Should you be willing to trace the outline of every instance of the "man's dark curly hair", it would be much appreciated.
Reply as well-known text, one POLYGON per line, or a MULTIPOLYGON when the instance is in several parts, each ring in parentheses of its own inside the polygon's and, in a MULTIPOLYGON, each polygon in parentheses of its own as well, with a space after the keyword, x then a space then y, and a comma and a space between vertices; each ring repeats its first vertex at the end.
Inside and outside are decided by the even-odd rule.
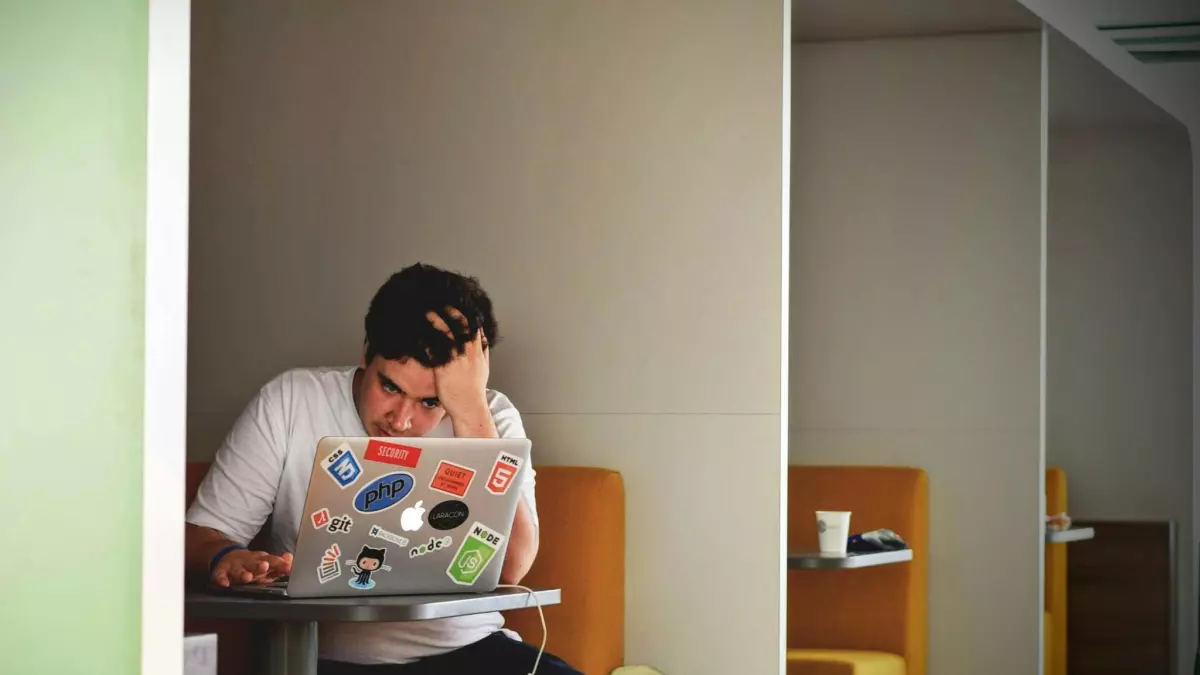
POLYGON ((377 355, 390 360, 414 359, 429 369, 445 365, 482 329, 488 348, 493 347, 500 339, 491 301, 476 278, 465 276, 429 265, 418 263, 402 269, 390 277, 378 290, 371 302, 365 320, 367 364, 377 355), (427 312, 438 313, 455 334, 453 340, 430 324, 427 312), (455 308, 466 318, 466 326, 447 312, 448 308, 455 308))

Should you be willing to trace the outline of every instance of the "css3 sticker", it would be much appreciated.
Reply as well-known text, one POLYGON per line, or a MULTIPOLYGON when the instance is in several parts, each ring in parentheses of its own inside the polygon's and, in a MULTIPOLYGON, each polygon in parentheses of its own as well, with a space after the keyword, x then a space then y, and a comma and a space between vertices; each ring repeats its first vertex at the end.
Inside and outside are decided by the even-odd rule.
POLYGON ((472 585, 485 570, 504 540, 504 536, 475 521, 471 527, 469 533, 463 540, 453 560, 447 570, 447 574, 457 585, 472 585))
POLYGON ((393 507, 400 503, 411 491, 414 485, 414 480, 412 475, 406 472, 395 472, 380 477, 364 485, 357 494, 354 500, 354 508, 361 513, 377 513, 393 507))
POLYGON ((508 453, 500 452, 486 485, 487 490, 493 494, 505 495, 513 479, 521 468, 521 459, 508 453))
POLYGON ((362 469, 348 444, 344 443, 320 463, 322 468, 343 490, 353 484, 361 475, 362 469))

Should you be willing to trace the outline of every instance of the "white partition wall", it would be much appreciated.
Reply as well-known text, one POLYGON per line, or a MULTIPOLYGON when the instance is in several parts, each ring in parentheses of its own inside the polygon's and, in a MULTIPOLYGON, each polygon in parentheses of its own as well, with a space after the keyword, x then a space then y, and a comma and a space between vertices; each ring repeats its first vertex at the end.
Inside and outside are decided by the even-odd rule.
POLYGON ((559 2, 555 0, 336 3, 223 0, 196 4, 194 22, 189 445, 192 459, 207 459, 248 397, 268 378, 291 365, 352 363, 358 356, 367 301, 389 273, 420 260, 477 274, 496 301, 503 339, 493 358, 493 384, 510 395, 524 414, 538 463, 592 465, 621 470, 627 488, 627 660, 690 675, 779 672, 782 303, 785 8, 780 1, 559 2))
POLYGON ((930 675, 1006 675, 1039 672, 1041 451, 1039 445, 1041 273, 1041 38, 1037 32, 915 39, 872 40, 795 45, 793 55, 792 203, 789 457, 793 463, 908 465, 926 469, 930 483, 930 675))

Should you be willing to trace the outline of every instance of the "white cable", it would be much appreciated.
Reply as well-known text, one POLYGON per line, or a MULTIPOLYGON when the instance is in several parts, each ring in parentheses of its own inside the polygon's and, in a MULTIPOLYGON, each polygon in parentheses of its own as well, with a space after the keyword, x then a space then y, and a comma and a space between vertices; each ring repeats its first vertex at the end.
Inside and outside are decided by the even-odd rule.
POLYGON ((547 638, 547 629, 543 611, 535 592, 531 589, 522 585, 498 584, 497 588, 511 588, 525 591, 534 602, 537 608, 543 632, 542 643, 532 669, 528 675, 536 675, 537 670, 541 658, 544 652, 547 638))

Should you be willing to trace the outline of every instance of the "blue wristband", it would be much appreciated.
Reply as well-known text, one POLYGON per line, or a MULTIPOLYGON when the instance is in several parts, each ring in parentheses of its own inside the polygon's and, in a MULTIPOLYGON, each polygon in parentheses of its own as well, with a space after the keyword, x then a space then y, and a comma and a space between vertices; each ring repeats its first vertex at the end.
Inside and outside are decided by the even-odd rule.
POLYGON ((213 556, 210 562, 210 574, 211 574, 222 557, 223 557, 228 553, 234 550, 246 550, 245 546, 238 544, 232 544, 221 549, 213 556))

